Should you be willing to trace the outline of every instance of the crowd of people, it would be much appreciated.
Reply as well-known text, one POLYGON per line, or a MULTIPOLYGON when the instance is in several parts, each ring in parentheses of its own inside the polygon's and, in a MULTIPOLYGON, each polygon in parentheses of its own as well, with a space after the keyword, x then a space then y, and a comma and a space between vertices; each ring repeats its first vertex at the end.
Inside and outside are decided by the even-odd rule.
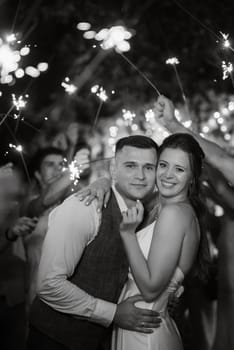
MULTIPOLYGON (((232 265, 230 245, 218 242, 225 235, 230 237, 233 226, 234 168, 234 159, 226 150, 184 127, 175 117, 173 102, 161 95, 155 106, 155 116, 172 134, 159 146, 148 136, 134 135, 119 139, 116 144, 114 160, 110 162, 110 172, 106 172, 106 165, 97 171, 92 165, 92 147, 87 140, 81 142, 75 128, 69 130, 69 147, 65 148, 54 144, 38 150, 28 164, 33 180, 28 184, 22 171, 16 164, 8 163, 0 167, 0 218, 1 222, 0 245, 0 321, 2 332, 1 343, 4 349, 49 349, 146 350, 165 349, 169 350, 194 349, 210 350, 213 344, 219 344, 220 322, 224 320, 224 309, 226 325, 233 324, 233 285, 231 277, 232 265), (68 162, 75 160, 81 170, 79 181, 75 185, 68 168, 64 164, 65 157, 68 162), (221 205, 225 214, 222 220, 218 220, 213 211, 212 202, 221 205), (225 269, 224 279, 219 278, 225 269), (218 299, 219 294, 226 297, 218 299)), ((232 337, 229 333, 227 341, 232 344, 232 337)))

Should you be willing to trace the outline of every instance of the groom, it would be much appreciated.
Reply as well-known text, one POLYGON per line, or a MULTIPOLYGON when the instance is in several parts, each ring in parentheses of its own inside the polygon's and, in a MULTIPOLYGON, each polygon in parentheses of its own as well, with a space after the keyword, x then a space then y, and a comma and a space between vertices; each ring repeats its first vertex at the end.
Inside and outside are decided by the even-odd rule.
POLYGON ((99 350, 110 334, 113 324, 121 328, 144 333, 152 333, 153 329, 159 327, 161 321, 157 312, 138 308, 134 304, 143 298, 135 296, 117 304, 122 289, 127 279, 129 265, 125 253, 119 233, 119 227, 122 212, 135 205, 137 198, 144 203, 148 203, 154 194, 156 173, 157 145, 152 139, 144 136, 137 135, 120 139, 116 145, 115 164, 112 171, 115 181, 115 186, 112 190, 110 200, 102 213, 97 213, 95 201, 90 206, 86 206, 75 196, 71 196, 66 200, 51 213, 47 232, 43 247, 38 278, 38 297, 34 300, 31 310, 28 343, 28 349, 33 350, 41 349, 46 350, 99 350))

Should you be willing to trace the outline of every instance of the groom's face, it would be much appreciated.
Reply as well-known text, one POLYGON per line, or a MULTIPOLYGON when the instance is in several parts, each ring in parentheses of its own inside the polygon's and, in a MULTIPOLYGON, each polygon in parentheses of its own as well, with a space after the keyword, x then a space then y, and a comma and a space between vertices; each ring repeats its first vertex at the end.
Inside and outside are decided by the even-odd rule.
POLYGON ((113 176, 115 180, 115 184, 117 189, 124 198, 127 205, 132 205, 137 199, 144 200, 152 193, 155 187, 156 173, 156 167, 157 157, 156 150, 152 148, 148 149, 144 149, 130 146, 124 146, 116 155, 115 164, 114 169, 113 176))

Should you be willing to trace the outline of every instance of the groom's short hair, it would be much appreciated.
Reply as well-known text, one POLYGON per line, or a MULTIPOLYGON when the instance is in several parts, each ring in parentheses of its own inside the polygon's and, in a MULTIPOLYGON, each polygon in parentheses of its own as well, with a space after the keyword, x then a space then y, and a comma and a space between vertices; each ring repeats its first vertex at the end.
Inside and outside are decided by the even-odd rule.
POLYGON ((146 136, 142 135, 130 135, 132 136, 124 137, 122 138, 117 141, 115 151, 116 154, 124 148, 122 147, 129 146, 144 149, 155 149, 156 153, 157 154, 159 146, 157 144, 154 140, 146 136))

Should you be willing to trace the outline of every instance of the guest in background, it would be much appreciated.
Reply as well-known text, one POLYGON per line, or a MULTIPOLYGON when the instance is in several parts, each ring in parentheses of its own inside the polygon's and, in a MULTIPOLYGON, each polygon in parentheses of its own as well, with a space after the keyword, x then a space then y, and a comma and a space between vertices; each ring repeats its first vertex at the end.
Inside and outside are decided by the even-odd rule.
POLYGON ((22 171, 11 164, 0 167, 0 320, 1 338, 0 343, 2 349, 7 350, 17 349, 21 350, 25 349, 27 325, 26 304, 26 299, 28 283, 27 274, 27 262, 23 244, 23 239, 28 235, 30 235, 36 224, 35 220, 24 216, 20 217, 20 210, 26 195, 27 185, 22 175, 22 171))

